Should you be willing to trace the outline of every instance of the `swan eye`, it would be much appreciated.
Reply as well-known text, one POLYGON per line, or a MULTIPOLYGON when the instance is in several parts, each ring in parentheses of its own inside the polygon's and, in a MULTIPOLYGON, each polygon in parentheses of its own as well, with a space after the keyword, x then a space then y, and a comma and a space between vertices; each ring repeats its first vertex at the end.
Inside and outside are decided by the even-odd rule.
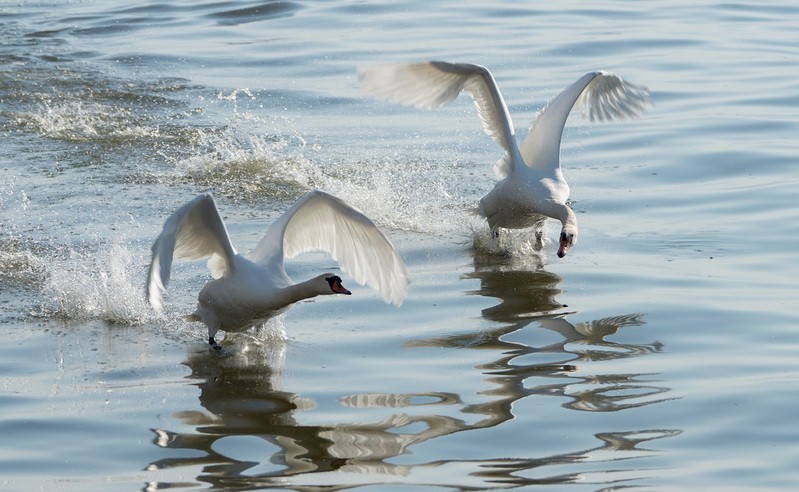
POLYGON ((338 294, 351 295, 351 292, 342 285, 342 279, 338 276, 334 275, 325 279, 328 283, 332 292, 338 294))

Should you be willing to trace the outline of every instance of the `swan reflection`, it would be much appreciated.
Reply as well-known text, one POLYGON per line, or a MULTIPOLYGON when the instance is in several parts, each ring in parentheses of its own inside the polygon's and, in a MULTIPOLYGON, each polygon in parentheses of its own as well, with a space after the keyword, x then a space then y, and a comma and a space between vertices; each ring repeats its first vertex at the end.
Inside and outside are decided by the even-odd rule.
MULTIPOLYGON (((200 403, 206 411, 186 411, 177 415, 183 423, 193 427, 193 432, 183 433, 154 428, 154 444, 165 449, 200 451, 191 455, 167 458, 151 463, 147 469, 153 471, 185 466, 203 466, 203 473, 196 479, 220 487, 236 484, 247 487, 287 486, 286 477, 337 471, 380 476, 403 476, 409 474, 410 467, 388 463, 384 460, 404 454, 410 445, 465 428, 461 420, 435 414, 435 409, 443 405, 457 405, 461 402, 456 394, 430 393, 412 395, 370 394, 348 395, 340 399, 343 408, 386 408, 399 410, 380 421, 361 423, 356 422, 331 425, 305 425, 294 416, 316 406, 313 401, 277 388, 280 368, 273 368, 268 363, 256 364, 254 360, 281 360, 272 352, 285 350, 285 344, 276 346, 246 344, 247 357, 221 359, 209 356, 207 349, 203 348, 191 353, 185 363, 192 371, 190 378, 197 380, 200 391, 200 403), (274 445, 272 453, 261 457, 260 461, 237 459, 220 451, 220 442, 233 436, 254 436, 274 445), (430 407, 429 414, 414 416, 401 411, 415 406, 430 407)), ((246 335, 226 337, 239 354, 246 347, 236 343, 246 335)), ((170 484, 153 482, 147 486, 151 490, 166 488, 170 484)))
MULTIPOLYGON (((154 430, 154 445, 171 450, 169 456, 150 464, 149 470, 165 470, 188 466, 199 467, 196 480, 216 488, 280 488, 298 490, 341 489, 373 484, 396 484, 453 487, 481 490, 536 484, 571 483, 579 480, 606 484, 622 482, 632 487, 647 474, 628 460, 655 454, 642 444, 680 433, 671 429, 628 429, 594 434, 595 446, 578 445, 574 451, 534 457, 470 460, 439 453, 433 461, 412 451, 422 443, 467 431, 497 427, 514 418, 514 405, 526 398, 557 398, 568 412, 614 412, 664 402, 669 389, 653 383, 657 376, 643 373, 610 373, 593 370, 609 361, 646 356, 662 351, 660 342, 630 343, 607 340, 615 334, 644 325, 644 314, 633 313, 574 323, 570 319, 578 316, 556 301, 560 277, 540 268, 508 267, 508 261, 475 256, 475 270, 466 277, 480 280, 480 289, 467 293, 497 299, 498 303, 481 313, 495 328, 442 337, 407 340, 404 349, 420 351, 416 358, 424 358, 426 348, 476 352, 483 359, 468 376, 475 376, 471 394, 433 390, 416 393, 361 393, 340 395, 334 424, 309 425, 302 413, 317 407, 316 400, 282 387, 281 376, 286 342, 258 343, 243 337, 237 350, 244 355, 225 359, 209 357, 206 348, 190 354, 185 362, 200 392, 202 411, 189 410, 177 415, 190 431, 154 430), (519 334, 544 333, 545 342, 538 344, 518 340, 519 334)), ((456 387, 446 376, 431 375, 430 384, 456 387)), ((154 490, 174 485, 166 482, 152 482, 147 488, 154 490)))
MULTIPOLYGON (((617 374, 585 375, 579 369, 583 363, 624 359, 661 352, 664 346, 658 341, 643 344, 614 342, 606 339, 620 330, 645 325, 644 314, 633 313, 574 323, 567 319, 576 314, 554 299, 560 293, 558 276, 545 270, 536 262, 531 265, 524 259, 510 260, 474 250, 474 271, 466 277, 480 280, 480 289, 471 293, 500 300, 498 304, 483 310, 483 318, 508 324, 489 333, 467 334, 460 337, 492 340, 492 346, 502 346, 505 356, 490 365, 482 365, 480 369, 490 369, 495 384, 517 384, 516 379, 538 372, 559 369, 563 371, 558 383, 537 385, 526 389, 524 394, 536 394, 569 398, 564 407, 587 411, 616 411, 660 402, 669 398, 659 398, 670 389, 651 384, 650 374, 617 374), (543 328, 559 335, 558 341, 538 346, 509 341, 512 334, 529 326, 543 328), (497 375, 507 377, 508 382, 499 381, 497 375)), ((452 336, 449 340, 427 340, 428 344, 460 346, 469 345, 465 340, 453 340, 452 336)), ((484 346, 484 341, 474 342, 476 347, 484 346)))

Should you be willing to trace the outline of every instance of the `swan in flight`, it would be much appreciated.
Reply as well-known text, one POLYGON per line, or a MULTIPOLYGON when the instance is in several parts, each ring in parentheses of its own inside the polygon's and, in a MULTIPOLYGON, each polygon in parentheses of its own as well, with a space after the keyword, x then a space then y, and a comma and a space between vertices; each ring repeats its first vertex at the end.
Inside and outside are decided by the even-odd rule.
POLYGON ((219 355, 224 352, 214 338, 218 331, 238 332, 243 331, 283 312, 295 302, 321 295, 352 294, 343 285, 340 277, 331 272, 296 284, 287 276, 283 260, 308 251, 322 251, 327 253, 360 284, 365 283, 380 292, 384 300, 400 306, 407 292, 409 282, 406 267, 392 245, 369 218, 332 195, 316 190, 304 196, 271 225, 254 250, 244 257, 236 252, 211 194, 201 194, 175 211, 166 221, 163 230, 152 246, 152 258, 145 287, 146 298, 156 311, 162 311, 164 291, 169 279, 173 259, 199 260, 209 258, 208 265, 214 280, 209 281, 199 292, 197 310, 186 319, 204 322, 208 330, 208 343, 219 355))
POLYGON ((502 178, 480 201, 478 212, 484 217, 496 237, 499 228, 518 229, 530 227, 549 217, 559 220, 562 224, 557 255, 562 258, 577 240, 578 232, 575 214, 567 203, 570 192, 560 166, 560 142, 566 121, 573 107, 580 106, 591 121, 635 118, 652 104, 648 90, 625 81, 615 74, 599 71, 585 74, 555 97, 538 116, 525 140, 517 146, 514 128, 505 102, 491 73, 482 66, 431 61, 411 64, 381 64, 358 69, 360 88, 367 94, 377 98, 428 109, 442 106, 451 102, 463 91, 469 92, 474 99, 483 128, 507 152, 494 168, 502 178))

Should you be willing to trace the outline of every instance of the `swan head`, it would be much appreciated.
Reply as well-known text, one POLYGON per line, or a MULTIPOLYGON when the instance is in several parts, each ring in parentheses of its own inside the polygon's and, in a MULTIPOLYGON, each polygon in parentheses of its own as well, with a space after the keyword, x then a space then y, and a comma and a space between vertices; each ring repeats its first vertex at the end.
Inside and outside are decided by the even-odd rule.
POLYGON ((327 286, 324 290, 324 294, 336 294, 351 295, 351 292, 342 285, 342 280, 339 276, 332 274, 328 273, 321 276, 324 280, 327 286))
POLYGON ((564 257, 569 249, 576 243, 578 233, 576 225, 570 224, 565 224, 562 229, 559 238, 559 247, 556 255, 560 258, 564 257))

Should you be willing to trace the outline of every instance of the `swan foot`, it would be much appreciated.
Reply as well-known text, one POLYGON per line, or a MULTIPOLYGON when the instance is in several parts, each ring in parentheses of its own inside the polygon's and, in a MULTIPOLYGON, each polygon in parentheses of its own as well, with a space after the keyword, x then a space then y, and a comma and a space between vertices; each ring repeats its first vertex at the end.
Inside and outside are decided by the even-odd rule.
POLYGON ((225 349, 215 340, 213 336, 210 336, 208 340, 209 345, 216 355, 220 357, 226 357, 232 353, 225 349))

